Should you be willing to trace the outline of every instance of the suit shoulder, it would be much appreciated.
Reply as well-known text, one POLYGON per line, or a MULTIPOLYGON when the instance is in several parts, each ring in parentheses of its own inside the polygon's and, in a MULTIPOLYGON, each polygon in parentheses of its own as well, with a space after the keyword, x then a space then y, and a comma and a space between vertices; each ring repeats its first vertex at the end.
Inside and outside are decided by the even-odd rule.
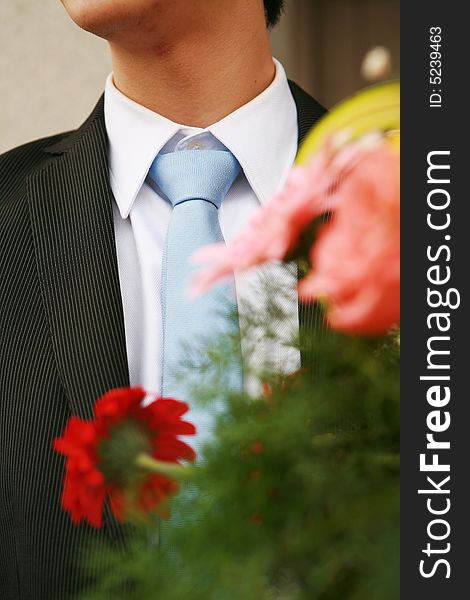
POLYGON ((25 182, 29 175, 37 169, 47 165, 53 157, 44 151, 50 146, 57 143, 69 134, 69 132, 65 132, 33 141, 11 149, 0 155, 0 206, 12 192, 22 190, 25 182))
POLYGON ((292 80, 289 80, 289 86, 292 94, 297 105, 301 111, 307 111, 313 115, 315 115, 319 118, 328 112, 326 108, 318 101, 292 80))
POLYGON ((304 141, 309 132, 327 112, 327 109, 298 85, 292 81, 289 80, 289 84, 290 90, 297 108, 298 130, 298 140, 299 146, 304 141))
POLYGON ((48 147, 56 144, 66 137, 70 135, 71 131, 67 131, 35 140, 26 143, 8 150, 0 155, 0 172, 4 172, 16 168, 25 168, 26 171, 40 165, 42 161, 47 160, 48 155, 45 151, 48 147))
MULTIPOLYGON (((2 242, 0 246, 0 272, 5 273, 5 269, 16 269, 16 264, 12 257, 12 249, 21 253, 26 246, 29 234, 29 211, 27 199, 27 183, 31 174, 40 169, 56 158, 44 150, 62 138, 67 134, 59 134, 30 142, 12 149, 0 155, 0 238, 2 242)), ((4 279, 3 275, 0 279, 4 279)))

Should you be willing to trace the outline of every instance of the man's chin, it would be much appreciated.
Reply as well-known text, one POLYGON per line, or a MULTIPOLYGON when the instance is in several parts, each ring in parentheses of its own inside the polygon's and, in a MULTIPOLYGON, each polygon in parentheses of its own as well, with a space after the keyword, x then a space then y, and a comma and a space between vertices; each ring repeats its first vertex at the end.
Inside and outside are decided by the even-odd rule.
POLYGON ((61 1, 72 20, 81 28, 91 33, 103 38, 108 39, 121 30, 124 30, 142 21, 146 13, 157 6, 158 2, 155 0, 61 0, 61 1))

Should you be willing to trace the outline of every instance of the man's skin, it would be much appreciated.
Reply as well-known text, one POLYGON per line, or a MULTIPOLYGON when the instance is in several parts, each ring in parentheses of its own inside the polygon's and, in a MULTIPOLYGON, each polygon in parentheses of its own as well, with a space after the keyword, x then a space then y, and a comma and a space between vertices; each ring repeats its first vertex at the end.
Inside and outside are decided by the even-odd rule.
POLYGON ((129 98, 177 123, 203 128, 219 120, 254 98, 270 85, 275 73, 262 0, 150 0, 61 0, 73 20, 82 28, 107 40, 111 50, 115 86, 129 98))

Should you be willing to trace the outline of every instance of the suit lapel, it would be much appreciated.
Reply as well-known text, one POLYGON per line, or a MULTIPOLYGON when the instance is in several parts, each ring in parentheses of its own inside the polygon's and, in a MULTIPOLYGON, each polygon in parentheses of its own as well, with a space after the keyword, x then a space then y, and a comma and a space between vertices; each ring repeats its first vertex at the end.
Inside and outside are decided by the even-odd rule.
POLYGON ((115 243, 112 206, 112 195, 108 181, 106 138, 102 99, 94 112, 81 128, 47 151, 54 156, 47 165, 31 176, 28 189, 32 227, 39 274, 59 372, 69 400, 72 413, 89 419, 95 399, 109 389, 129 385, 124 324, 115 243))

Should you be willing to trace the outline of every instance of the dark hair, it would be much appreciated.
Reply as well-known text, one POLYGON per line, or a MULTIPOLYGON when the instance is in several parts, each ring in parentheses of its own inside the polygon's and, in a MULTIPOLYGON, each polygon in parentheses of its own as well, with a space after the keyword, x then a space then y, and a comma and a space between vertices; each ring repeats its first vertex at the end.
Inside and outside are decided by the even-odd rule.
POLYGON ((264 0, 264 6, 266 17, 267 24, 269 28, 275 26, 279 20, 283 10, 284 6, 284 0, 264 0))

